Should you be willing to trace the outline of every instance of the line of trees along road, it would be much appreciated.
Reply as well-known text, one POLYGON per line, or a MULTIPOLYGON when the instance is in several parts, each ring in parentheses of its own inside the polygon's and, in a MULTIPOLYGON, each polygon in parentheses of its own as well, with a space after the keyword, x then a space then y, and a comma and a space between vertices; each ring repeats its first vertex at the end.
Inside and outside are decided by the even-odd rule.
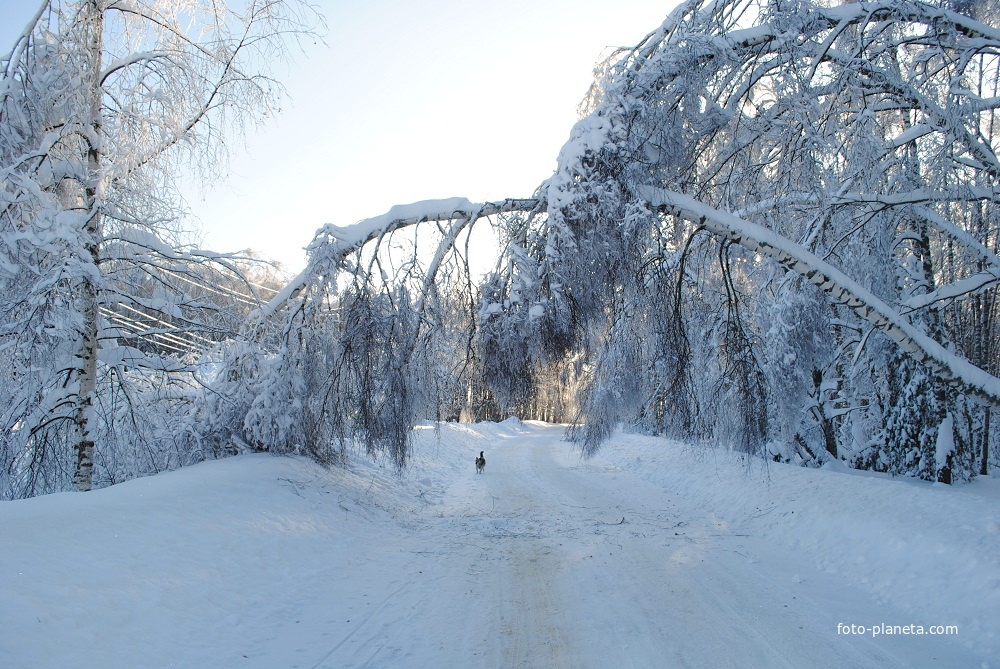
MULTIPOLYGON (((212 377, 189 393, 149 405, 163 417, 186 405, 185 458, 256 450, 305 453, 324 462, 340 462, 355 448, 405 467, 412 424, 419 420, 500 418, 509 414, 574 423, 569 433, 590 454, 619 426, 690 440, 718 442, 764 458, 813 465, 836 459, 851 466, 947 483, 989 472, 997 429, 991 411, 1000 399, 997 287, 1000 280, 996 109, 1000 104, 1000 16, 994 2, 830 2, 742 0, 683 3, 638 45, 605 60, 552 176, 530 198, 478 204, 456 199, 419 202, 349 227, 326 226, 312 240, 307 270, 253 312, 239 332, 220 327, 212 377), (470 248, 484 227, 496 241, 496 265, 483 275, 470 261, 470 248)), ((6 423, 6 495, 24 494, 27 472, 52 471, 26 458, 88 445, 69 430, 63 444, 39 447, 48 427, 27 438, 25 417, 6 423)), ((80 211, 72 230, 88 230, 86 181, 74 191, 7 157, 28 153, 21 148, 2 154, 9 176, 35 179, 31 197, 50 197, 53 220, 80 211)), ((122 294, 116 276, 84 269, 105 262, 78 243, 80 261, 46 289, 83 314, 88 276, 100 277, 98 295, 122 294)), ((116 219, 104 209, 101 220, 128 221, 118 238, 163 260, 181 257, 147 215, 116 219)), ((7 339, 48 351, 87 341, 86 329, 56 320, 67 333, 7 339)), ((37 408, 62 396, 89 372, 81 364, 48 374, 37 408)), ((46 219, 10 199, 4 214, 11 230, 42 230, 46 219)), ((24 293, 26 255, 7 254, 10 294, 24 293)), ((53 68, 30 69, 25 45, 4 81, 25 82, 53 68)), ((28 104, 30 88, 21 82, 16 95, 5 93, 3 114, 28 104)), ((176 356, 158 355, 148 366, 175 380, 176 356)), ((67 425, 79 426, 83 400, 60 410, 67 425)), ((129 69, 134 61, 122 56, 106 62, 103 70, 129 69)), ((54 146, 36 132, 25 146, 54 146)), ((121 370, 122 362, 109 355, 102 369, 121 370)), ((164 451, 162 434, 148 448, 164 451)))

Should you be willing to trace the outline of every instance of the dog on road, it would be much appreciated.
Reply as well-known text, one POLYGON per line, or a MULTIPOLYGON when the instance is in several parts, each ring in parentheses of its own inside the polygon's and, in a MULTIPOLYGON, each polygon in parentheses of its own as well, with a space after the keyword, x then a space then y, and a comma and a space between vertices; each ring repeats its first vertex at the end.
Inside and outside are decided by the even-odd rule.
POLYGON ((479 455, 476 459, 475 462, 477 473, 482 473, 484 470, 486 462, 483 451, 481 451, 479 455))

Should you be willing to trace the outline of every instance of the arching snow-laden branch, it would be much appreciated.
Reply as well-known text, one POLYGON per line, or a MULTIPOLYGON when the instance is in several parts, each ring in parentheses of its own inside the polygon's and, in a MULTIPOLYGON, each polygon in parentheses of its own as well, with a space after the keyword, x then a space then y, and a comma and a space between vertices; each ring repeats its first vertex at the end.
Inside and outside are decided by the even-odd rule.
MULTIPOLYGON (((895 310, 837 269, 800 246, 776 235, 773 231, 702 204, 689 196, 651 187, 639 187, 639 195, 654 208, 702 226, 719 237, 724 238, 769 258, 800 275, 882 331, 906 352, 941 378, 980 395, 994 403, 1000 404, 1000 380, 951 352, 912 325, 895 310)), ((987 284, 976 281, 975 288, 982 288, 987 284)), ((991 274, 993 286, 1000 278, 991 274)))
POLYGON ((439 247, 439 253, 445 253, 451 249, 458 232, 475 223, 478 219, 501 213, 530 212, 542 204, 538 199, 507 199, 502 201, 476 204, 464 198, 448 198, 395 206, 384 214, 360 221, 354 225, 343 227, 329 224, 318 230, 308 248, 309 260, 307 268, 294 278, 254 316, 268 318, 292 301, 318 277, 329 276, 338 272, 349 255, 358 251, 370 242, 380 240, 393 232, 424 223, 447 221, 459 224, 454 234, 449 236, 449 241, 439 247))

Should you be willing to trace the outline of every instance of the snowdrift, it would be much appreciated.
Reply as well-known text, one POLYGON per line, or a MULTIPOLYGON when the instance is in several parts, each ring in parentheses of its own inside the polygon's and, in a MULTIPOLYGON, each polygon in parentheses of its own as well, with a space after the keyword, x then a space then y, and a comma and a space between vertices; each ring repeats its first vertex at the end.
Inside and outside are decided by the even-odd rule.
MULTIPOLYGON (((545 510, 515 528, 517 508, 505 515, 491 512, 498 502, 488 486, 502 477, 504 446, 527 435, 556 450, 558 466, 583 479, 645 491, 661 490, 679 516, 668 525, 642 526, 643 535, 660 532, 664 542, 685 531, 742 537, 776 548, 781 589, 823 575, 874 600, 864 606, 886 606, 913 616, 902 623, 958 626, 958 636, 940 637, 936 666, 968 666, 969 656, 986 666, 1000 658, 1000 575, 995 568, 1000 549, 1000 484, 991 478, 956 487, 887 479, 840 470, 811 470, 744 460, 732 453, 619 433, 596 458, 582 462, 556 428, 510 421, 500 424, 419 426, 412 468, 400 477, 392 467, 356 457, 345 469, 325 469, 304 458, 252 455, 214 461, 88 493, 64 493, 0 504, 0 655, 6 668, 203 666, 207 667, 358 666, 375 657, 371 666, 467 666, 471 658, 485 667, 500 659, 502 641, 483 633, 490 580, 487 557, 517 532, 522 545, 530 547, 545 510), (485 449, 488 463, 484 476, 474 474, 473 459, 485 449), (457 550, 467 566, 455 572, 457 550), (954 647, 968 653, 955 665, 954 647)), ((629 511, 599 509, 594 535, 620 530, 639 534, 629 511)), ((569 617, 591 615, 581 604, 569 617)), ((777 632, 795 636, 800 627, 777 632)), ((832 628, 827 642, 839 643, 832 628)))

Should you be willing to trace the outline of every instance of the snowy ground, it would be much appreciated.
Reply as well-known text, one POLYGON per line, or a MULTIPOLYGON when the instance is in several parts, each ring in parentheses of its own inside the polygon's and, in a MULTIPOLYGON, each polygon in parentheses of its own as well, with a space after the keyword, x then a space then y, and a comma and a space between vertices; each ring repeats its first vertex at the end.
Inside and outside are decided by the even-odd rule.
POLYGON ((86 494, 63 494, 0 504, 0 665, 6 668, 91 667, 835 667, 1000 667, 1000 481, 985 479, 956 488, 860 475, 850 472, 745 464, 732 454, 621 434, 594 460, 581 461, 562 440, 561 428, 510 423, 421 429, 413 468, 403 478, 357 457, 348 470, 325 470, 306 460, 257 455, 208 463, 86 494), (909 626, 958 626, 958 635, 872 634, 872 626, 909 626), (485 449, 487 472, 476 476, 472 459, 485 449), (866 633, 837 633, 852 624, 866 633))

